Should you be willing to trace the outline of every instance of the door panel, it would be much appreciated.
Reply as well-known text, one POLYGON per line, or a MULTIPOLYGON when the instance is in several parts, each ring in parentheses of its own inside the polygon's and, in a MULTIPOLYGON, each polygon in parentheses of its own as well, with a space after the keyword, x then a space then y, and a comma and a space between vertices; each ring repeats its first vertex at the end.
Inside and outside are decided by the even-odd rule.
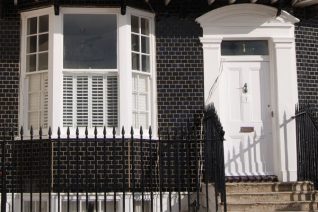
POLYGON ((263 61, 261 62, 223 62, 223 71, 221 83, 221 90, 224 92, 222 96, 221 117, 225 132, 225 157, 226 175, 232 176, 245 175, 262 175, 273 174, 271 121, 270 112, 271 110, 270 105, 269 66, 268 62, 263 61))

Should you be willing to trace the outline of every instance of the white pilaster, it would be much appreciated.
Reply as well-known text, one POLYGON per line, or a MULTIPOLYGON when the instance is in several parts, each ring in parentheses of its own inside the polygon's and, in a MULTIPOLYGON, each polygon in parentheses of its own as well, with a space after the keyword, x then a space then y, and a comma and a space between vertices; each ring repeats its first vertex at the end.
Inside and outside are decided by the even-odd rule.
POLYGON ((214 104, 218 112, 220 108, 219 101, 219 93, 220 95, 219 87, 219 83, 218 83, 220 75, 221 53, 221 45, 222 39, 221 37, 217 37, 209 38, 204 37, 200 39, 203 46, 204 69, 204 97, 205 105, 212 103, 214 104))
POLYGON ((295 110, 295 106, 298 102, 297 77, 295 51, 295 42, 293 38, 273 38, 274 47, 275 63, 274 61, 275 71, 276 97, 277 107, 274 114, 277 128, 276 132, 277 140, 275 148, 278 148, 279 152, 277 164, 278 172, 278 176, 281 181, 297 181, 297 163, 296 140, 296 135, 295 120, 291 118, 294 114, 295 110))
POLYGON ((126 134, 129 133, 132 123, 132 82, 131 59, 131 52, 130 48, 126 48, 131 46, 131 40, 130 33, 131 31, 129 23, 130 23, 130 16, 128 15, 122 16, 124 15, 118 15, 118 27, 119 25, 118 34, 118 40, 120 41, 118 45, 118 59, 119 81, 118 79, 119 85, 119 103, 120 101, 119 110, 120 115, 119 120, 119 131, 121 131, 121 128, 123 125, 126 131, 126 134))

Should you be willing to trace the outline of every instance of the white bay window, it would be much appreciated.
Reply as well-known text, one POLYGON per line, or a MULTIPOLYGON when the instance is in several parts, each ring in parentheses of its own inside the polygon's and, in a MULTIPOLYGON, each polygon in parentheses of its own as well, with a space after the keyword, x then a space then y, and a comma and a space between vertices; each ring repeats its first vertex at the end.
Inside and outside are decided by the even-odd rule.
POLYGON ((80 133, 84 133, 85 127, 89 127, 89 133, 93 134, 93 128, 106 126, 109 130, 115 126, 119 135, 121 126, 125 127, 127 133, 132 125, 136 130, 141 126, 145 128, 151 127, 156 128, 156 95, 154 53, 154 14, 127 7, 127 14, 122 16, 119 8, 62 8, 60 15, 55 17, 53 8, 42 9, 21 13, 22 22, 21 83, 21 96, 22 100, 20 106, 20 123, 30 129, 31 125, 35 129, 52 127, 52 132, 56 131, 61 126, 63 134, 69 126, 74 133, 76 127, 80 127, 80 133))

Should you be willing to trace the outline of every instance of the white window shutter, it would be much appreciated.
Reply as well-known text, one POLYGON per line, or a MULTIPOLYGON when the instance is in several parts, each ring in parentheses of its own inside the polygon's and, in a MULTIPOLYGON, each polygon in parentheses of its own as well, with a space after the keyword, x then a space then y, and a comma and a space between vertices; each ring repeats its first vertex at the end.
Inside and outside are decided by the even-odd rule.
POLYGON ((47 128, 48 126, 48 77, 47 73, 38 73, 36 74, 32 74, 28 76, 29 83, 28 84, 28 128, 30 129, 31 125, 34 129, 39 129, 40 127, 47 128))
POLYGON ((133 99, 133 122, 134 128, 138 129, 141 126, 145 129, 149 127, 149 90, 148 86, 149 76, 144 76, 140 74, 134 74, 133 77, 133 87, 132 91, 133 99))
POLYGON ((98 126, 103 126, 104 124, 104 88, 103 84, 104 81, 103 76, 92 76, 92 121, 92 125, 93 127, 98 126))
POLYGON ((72 127, 73 125, 73 100, 74 102, 73 95, 73 77, 71 76, 64 76, 63 79, 63 126, 66 127, 72 127))
POLYGON ((118 125, 118 87, 117 76, 107 76, 107 126, 110 127, 117 127, 118 125))
POLYGON ((43 73, 42 76, 42 106, 43 104, 42 113, 42 127, 44 128, 48 128, 48 75, 47 73, 43 73))
POLYGON ((79 127, 84 127, 88 126, 89 111, 88 110, 88 97, 89 99, 88 92, 88 77, 86 76, 78 76, 77 79, 77 84, 76 103, 77 115, 76 113, 77 125, 79 127))

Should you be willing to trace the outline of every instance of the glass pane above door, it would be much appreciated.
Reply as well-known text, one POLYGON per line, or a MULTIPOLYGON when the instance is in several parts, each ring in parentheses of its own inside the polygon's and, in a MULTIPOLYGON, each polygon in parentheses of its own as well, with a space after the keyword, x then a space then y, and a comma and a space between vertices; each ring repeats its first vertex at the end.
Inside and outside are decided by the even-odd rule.
POLYGON ((222 41, 221 46, 221 55, 224 56, 230 56, 249 55, 268 55, 269 53, 268 46, 268 42, 265 40, 240 40, 236 41, 222 41))

